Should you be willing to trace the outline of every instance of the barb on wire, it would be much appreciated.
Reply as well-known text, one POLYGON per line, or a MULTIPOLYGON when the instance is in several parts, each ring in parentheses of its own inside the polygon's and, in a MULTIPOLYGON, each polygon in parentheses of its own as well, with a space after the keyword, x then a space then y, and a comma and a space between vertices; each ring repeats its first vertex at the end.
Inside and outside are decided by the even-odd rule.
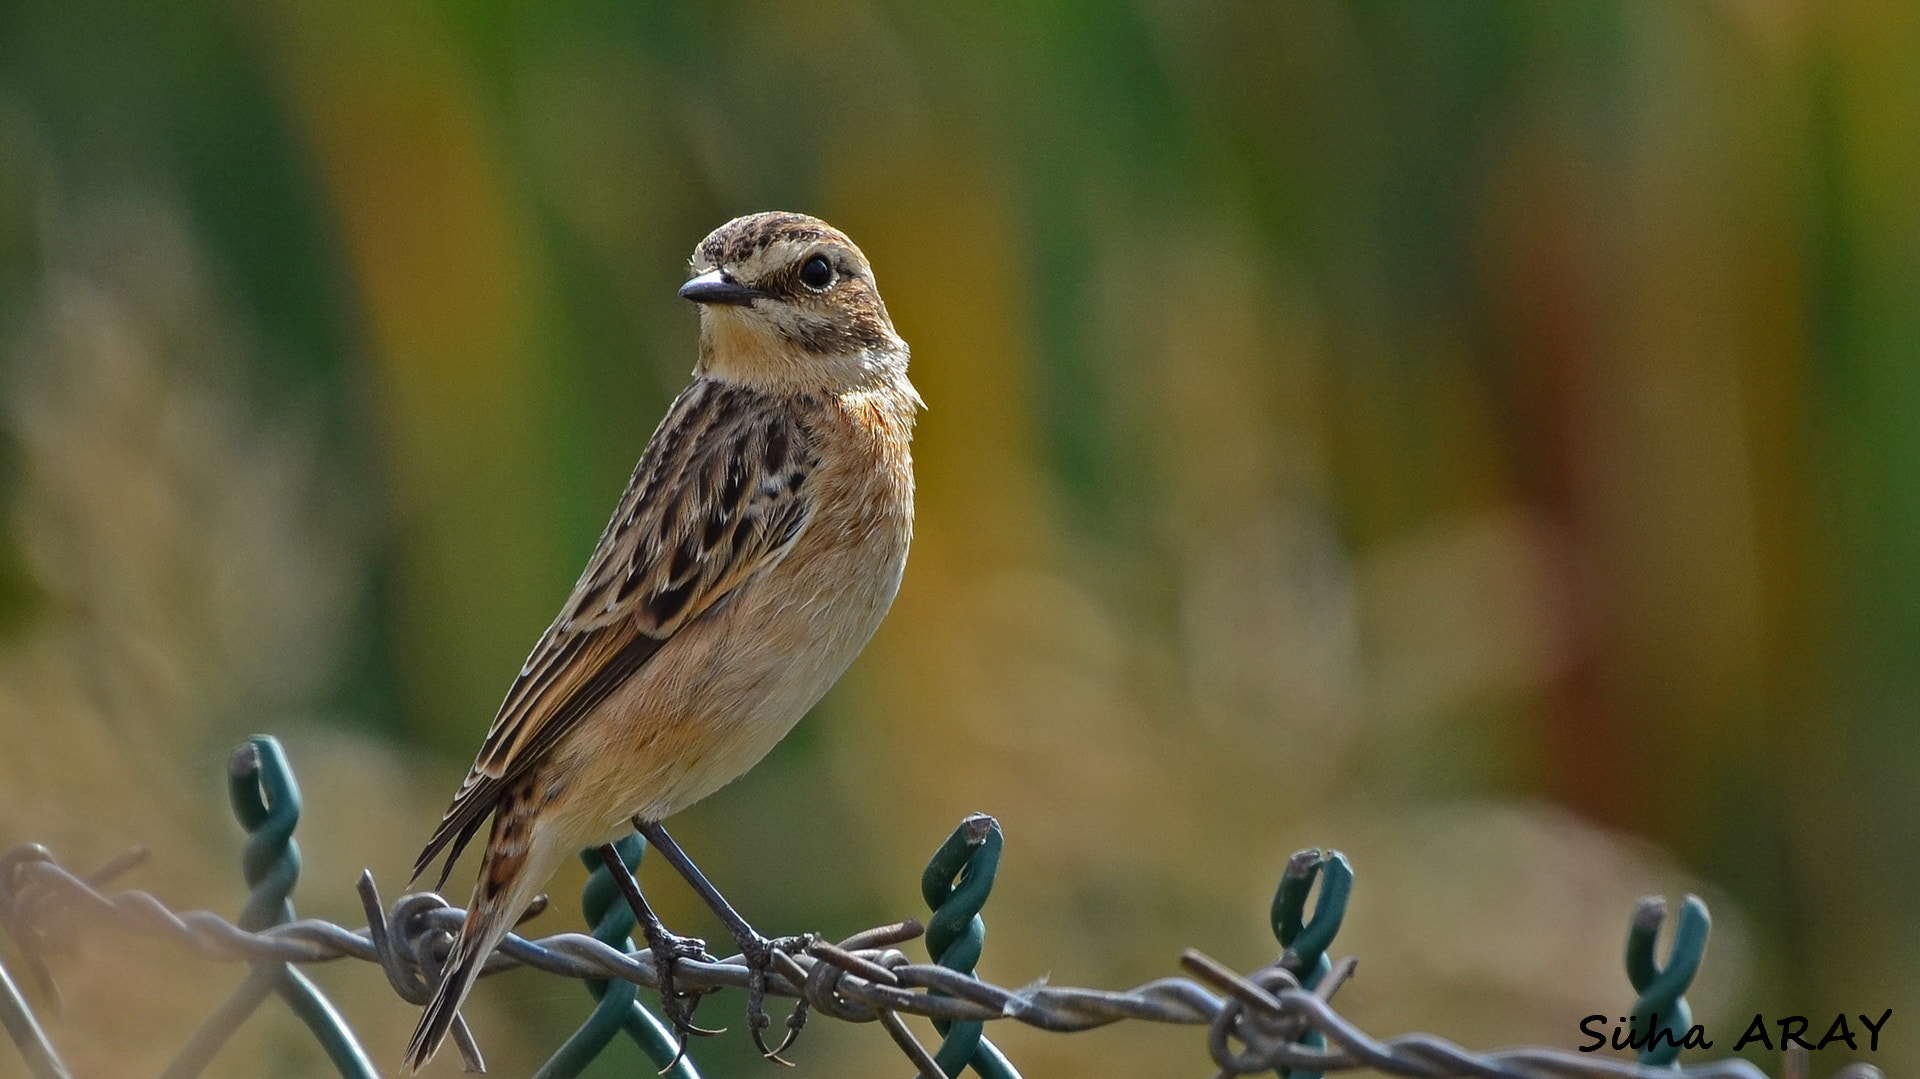
MULTIPOLYGON (((1273 963, 1245 974, 1195 951, 1180 958, 1191 979, 1168 976, 1123 992, 1036 984, 1016 991, 980 980, 973 974, 985 928, 979 916, 997 869, 1002 835, 990 817, 965 820, 930 862, 922 884, 933 913, 926 935, 935 963, 913 963, 898 947, 923 933, 913 920, 874 928, 832 944, 817 940, 798 956, 779 953, 763 987, 844 1022, 878 1022, 926 1079, 949 1079, 970 1065, 985 1079, 1019 1075, 981 1034, 984 1024, 1006 1019, 1051 1032, 1081 1031, 1127 1020, 1204 1027, 1217 1078, 1279 1071, 1295 1079, 1364 1069, 1421 1079, 1766 1079, 1758 1067, 1737 1057, 1683 1067, 1672 1057, 1638 1061, 1525 1045, 1476 1053, 1428 1033, 1376 1040, 1333 1010, 1330 999, 1355 969, 1351 957, 1330 963, 1325 956, 1345 912, 1353 870, 1338 852, 1305 851, 1290 860, 1271 913, 1284 952, 1273 963), (939 1051, 930 1053, 904 1024, 908 1014, 932 1019, 944 1035, 939 1051), (1304 912, 1317 875, 1320 891, 1311 918, 1304 912)), ((231 786, 237 813, 250 832, 244 865, 252 893, 237 925, 207 911, 176 913, 145 891, 103 892, 109 877, 132 863, 124 857, 86 878, 66 870, 43 848, 27 844, 0 854, 0 927, 49 1001, 53 985, 42 958, 46 946, 102 922, 164 938, 206 959, 248 964, 248 978, 201 1030, 231 1033, 269 992, 282 995, 320 1037, 333 1030, 357 1057, 334 1062, 350 1078, 375 1074, 344 1025, 294 966, 348 958, 379 965, 398 996, 415 1004, 425 1000, 466 913, 434 893, 407 894, 385 908, 370 872, 358 884, 369 924, 358 931, 321 920, 295 920, 289 896, 299 870, 292 835, 300 800, 277 743, 259 737, 235 754, 231 786)), ((540 1073, 542 1079, 570 1078, 624 1030, 659 1063, 677 1051, 669 1032, 635 999, 635 987, 660 985, 650 950, 631 951, 632 916, 608 879, 590 883, 582 901, 594 934, 560 933, 534 940, 512 934, 485 965, 483 975, 522 966, 585 981, 596 1009, 540 1073)), ((1708 924, 1704 905, 1688 897, 1666 965, 1655 964, 1652 946, 1663 908, 1644 903, 1633 920, 1627 964, 1642 1008, 1685 1025, 1684 993, 1702 957, 1708 924)), ((0 984, 0 1017, 36 1079, 64 1079, 66 1074, 21 994, 0 984)), ((748 989, 757 976, 745 963, 686 960, 676 964, 676 983, 691 990, 748 989)), ((166 1074, 195 1075, 225 1034, 191 1043, 166 1074)), ((482 1066, 471 1032, 457 1025, 455 1037, 471 1070, 482 1066)), ((1879 1079, 1871 1065, 1852 1064, 1835 1079, 1879 1079)), ((643 850, 636 837, 620 848, 623 863, 636 866, 643 850)), ((680 1060, 676 1079, 698 1079, 691 1063, 680 1060)), ((1806 1079, 1805 1063, 1787 1060, 1791 1079, 1806 1079)))
MULTIPOLYGON (((371 955, 359 956, 379 963, 397 995, 410 1004, 421 1006, 427 1003, 439 976, 439 965, 424 963, 413 947, 413 940, 398 928, 420 904, 412 901, 415 897, 404 897, 395 905, 393 918, 387 916, 377 887, 370 871, 363 870, 356 886, 368 921, 364 940, 372 949, 371 955)), ((452 1026, 452 1033, 466 1071, 474 1073, 485 1071, 484 1057, 463 1017, 456 1014, 452 1026)), ((536 899, 526 918, 535 915, 545 906, 543 899, 536 899)), ((438 897, 428 896, 430 906, 438 897)), ((361 938, 357 934, 352 940, 358 944, 361 938)), ((300 923, 310 925, 327 923, 300 923)))

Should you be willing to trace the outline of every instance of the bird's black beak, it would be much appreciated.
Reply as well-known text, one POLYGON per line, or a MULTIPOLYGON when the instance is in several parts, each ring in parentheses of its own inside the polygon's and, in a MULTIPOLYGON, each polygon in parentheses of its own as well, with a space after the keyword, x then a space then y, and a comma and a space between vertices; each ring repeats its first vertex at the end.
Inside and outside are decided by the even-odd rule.
POLYGON ((749 306, 757 299, 770 298, 770 294, 764 291, 741 285, 718 270, 713 270, 690 279, 679 289, 679 295, 683 298, 698 304, 719 304, 741 306, 749 306))

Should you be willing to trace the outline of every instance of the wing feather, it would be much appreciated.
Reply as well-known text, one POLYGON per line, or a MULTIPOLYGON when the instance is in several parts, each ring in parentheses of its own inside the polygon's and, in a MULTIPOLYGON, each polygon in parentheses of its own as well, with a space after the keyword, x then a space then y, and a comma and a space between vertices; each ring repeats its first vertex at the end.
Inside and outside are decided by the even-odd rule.
POLYGON ((472 769, 415 865, 416 878, 445 849, 442 885, 458 855, 513 784, 547 755, 568 732, 666 645, 680 628, 713 609, 743 583, 783 559, 813 515, 812 491, 806 481, 819 460, 809 446, 802 402, 704 378, 683 391, 655 432, 573 593, 539 641, 507 693, 472 769))

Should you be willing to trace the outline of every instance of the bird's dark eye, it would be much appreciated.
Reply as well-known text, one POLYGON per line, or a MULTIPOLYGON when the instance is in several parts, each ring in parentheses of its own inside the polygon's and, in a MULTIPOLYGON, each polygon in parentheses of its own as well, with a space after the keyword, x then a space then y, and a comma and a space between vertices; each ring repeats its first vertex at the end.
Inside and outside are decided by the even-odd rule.
POLYGON ((821 255, 814 255, 806 260, 800 270, 800 281, 809 288, 817 290, 824 289, 832 283, 834 276, 833 270, 827 259, 821 255))

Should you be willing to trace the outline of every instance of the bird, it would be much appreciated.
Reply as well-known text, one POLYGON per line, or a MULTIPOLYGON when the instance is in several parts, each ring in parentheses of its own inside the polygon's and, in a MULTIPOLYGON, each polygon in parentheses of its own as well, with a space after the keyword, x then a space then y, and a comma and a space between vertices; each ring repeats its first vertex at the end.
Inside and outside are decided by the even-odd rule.
MULTIPOLYGON (((415 879, 444 853, 440 887, 465 846, 491 820, 471 903, 404 1056, 407 1074, 417 1072, 439 1049, 489 955, 567 857, 659 822, 711 794, 755 765, 836 682, 880 625, 900 586, 912 533, 914 486, 910 441, 922 400, 908 378, 909 348, 894 329, 867 257, 845 234, 812 215, 767 211, 729 220, 698 242, 680 295, 699 309, 698 357, 691 378, 656 428, 573 590, 513 680, 467 776, 416 862, 415 879)), ((658 960, 700 953, 665 931, 639 907, 658 960)), ((658 847, 665 834, 641 829, 658 847)))

